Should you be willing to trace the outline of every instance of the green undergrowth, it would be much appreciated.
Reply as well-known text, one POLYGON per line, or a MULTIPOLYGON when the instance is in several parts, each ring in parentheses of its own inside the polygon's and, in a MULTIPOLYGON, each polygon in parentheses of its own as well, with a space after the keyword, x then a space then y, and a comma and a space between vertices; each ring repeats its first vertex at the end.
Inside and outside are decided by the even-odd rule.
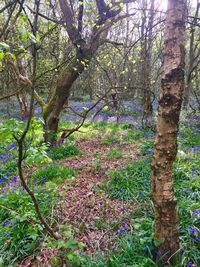
MULTIPOLYGON (((12 135, 20 136, 23 130, 24 122, 14 119, 10 119, 0 123, 0 215, 0 267, 8 266, 11 267, 17 266, 17 263, 25 257, 32 254, 37 254, 40 248, 41 243, 45 242, 46 231, 41 224, 35 211, 33 203, 30 197, 22 187, 17 172, 17 165, 18 147, 12 135)), ((58 204, 57 193, 57 188, 60 183, 65 183, 65 190, 70 187, 76 174, 75 170, 66 166, 51 161, 74 155, 79 155, 80 151, 73 141, 66 145, 52 149, 52 155, 49 155, 49 146, 43 143, 43 137, 42 122, 34 117, 30 126, 30 130, 25 141, 24 148, 26 155, 23 166, 24 174, 29 186, 34 192, 36 198, 37 198, 40 210, 46 221, 54 228, 60 220, 55 211, 52 213, 54 206, 58 204)), ((68 244, 68 252, 67 257, 76 257, 70 244, 68 244)), ((78 243, 74 241, 74 251, 78 243)), ((61 247, 62 244, 54 244, 61 247)), ((68 237, 69 241, 74 238, 68 237)))
POLYGON ((52 163, 34 172, 30 181, 31 182, 35 184, 42 184, 50 181, 56 184, 59 184, 63 182, 66 182, 66 179, 71 180, 73 180, 76 174, 76 171, 73 169, 60 164, 52 163))
MULTIPOLYGON (((18 181, 14 181, 2 189, 2 193, 0 195, 0 241, 0 251, 1 259, 4 264, 0 266, 15 266, 15 263, 26 256, 31 254, 37 251, 42 240, 42 232, 45 232, 39 221, 35 212, 34 206, 31 200, 29 195, 18 185, 18 181)), ((34 187, 34 191, 38 201, 41 212, 45 216, 46 220, 50 223, 51 219, 51 212, 52 208, 56 203, 55 195, 56 191, 55 192, 56 187, 52 185, 47 187, 39 187, 41 186, 34 187)))
MULTIPOLYGON (((123 211, 124 221, 123 226, 117 221, 96 220, 95 227, 100 230, 110 229, 113 234, 114 248, 104 252, 99 250, 92 256, 83 256, 84 260, 74 254, 73 250, 81 248, 71 234, 75 229, 64 231, 69 242, 54 242, 49 239, 47 245, 59 248, 65 248, 66 256, 69 260, 73 258, 75 263, 68 266, 103 267, 148 267, 159 266, 153 262, 153 251, 156 245, 153 241, 153 205, 151 200, 150 183, 150 162, 153 149, 153 132, 145 129, 135 129, 126 123, 102 122, 86 123, 80 130, 82 131, 70 137, 65 144, 50 149, 47 145, 42 143, 43 137, 42 122, 34 118, 31 125, 31 130, 27 137, 25 146, 27 153, 25 161, 26 171, 34 170, 31 174, 27 173, 29 185, 33 189, 38 200, 42 213, 53 228, 58 218, 52 216, 52 207, 60 202, 56 197, 58 185, 63 182, 66 188, 72 186, 76 174, 75 170, 55 161, 82 154, 75 142, 77 138, 88 138, 100 133, 103 137, 102 143, 109 146, 116 145, 107 150, 106 160, 120 159, 123 152, 117 146, 122 143, 133 143, 137 141, 140 153, 138 160, 113 170, 108 170, 108 181, 102 184, 101 189, 111 198, 130 204, 134 203, 133 212, 130 214, 123 211)), ((23 122, 11 119, 0 123, 0 164, 0 191, 0 261, 4 261, 2 266, 13 266, 24 257, 31 254, 36 254, 40 245, 44 240, 45 231, 39 222, 30 198, 20 186, 17 175, 17 147, 12 134, 20 135, 24 126, 23 122)), ((184 124, 180 128, 178 154, 173 170, 174 174, 175 193, 178 201, 180 220, 180 230, 181 262, 173 267, 186 267, 189 261, 200 266, 200 206, 199 202, 200 196, 200 133, 192 126, 184 124)), ((104 171, 100 152, 96 152, 95 156, 92 160, 92 170, 99 173, 104 171)), ((63 126, 67 128, 75 126, 74 122, 66 122, 63 126)), ((52 266, 57 266, 59 259, 51 259, 52 266)))
MULTIPOLYGON (((45 230, 39 221, 32 202, 29 195, 26 192, 20 185, 19 179, 16 175, 11 181, 12 182, 2 184, 0 198, 0 226, 1 224, 0 233, 0 254, 5 266, 15 266, 15 263, 28 255, 36 253, 40 247, 40 243, 44 240, 44 236, 45 230)), ((55 163, 44 167, 34 172, 30 178, 29 185, 34 192, 39 204, 40 209, 47 222, 54 227, 54 223, 58 220, 56 217, 56 213, 52 214, 52 207, 59 203, 56 196, 57 194, 57 187, 60 183, 65 182, 65 191, 67 183, 70 186, 76 174, 75 170, 62 165, 56 164, 55 163)))
POLYGON ((49 157, 53 160, 57 160, 64 159, 68 157, 79 155, 81 155, 81 152, 77 145, 74 143, 70 142, 69 144, 67 143, 63 145, 59 146, 56 146, 49 149, 48 153, 49 157))
POLYGON ((102 132, 115 132, 115 133, 123 131, 126 128, 127 124, 128 123, 120 122, 120 123, 104 121, 96 121, 98 122, 94 122, 90 124, 93 128, 98 130, 102 132))
POLYGON ((137 140, 143 137, 148 137, 148 136, 150 137, 152 133, 153 132, 148 129, 128 129, 127 132, 126 137, 125 135, 125 140, 131 142, 135 140, 137 140))
POLYGON ((102 142, 102 144, 106 144, 104 145, 109 144, 119 144, 121 141, 119 137, 118 136, 111 133, 111 134, 105 136, 102 142))
POLYGON ((149 196, 150 188, 150 167, 149 160, 144 159, 128 165, 125 168, 121 169, 110 170, 109 173, 110 180, 104 185, 106 190, 111 198, 118 198, 122 200, 128 200, 133 198, 136 199, 141 195, 146 194, 149 196), (144 188, 149 190, 148 191, 148 192, 143 191, 144 188))
POLYGON ((118 159, 122 158, 122 152, 120 148, 110 148, 108 151, 107 155, 107 159, 109 160, 118 159))
MULTIPOLYGON (((151 200, 150 185, 150 164, 153 142, 150 138, 140 142, 140 151, 143 156, 140 160, 121 168, 108 171, 109 181, 101 185, 111 198, 116 198, 128 202, 133 200, 138 204, 131 216, 130 214, 131 226, 120 232, 119 230, 116 234, 115 248, 107 252, 98 252, 92 257, 88 257, 85 266, 90 267, 96 266, 100 267, 103 266, 107 267, 130 266, 165 266, 160 258, 160 263, 154 263, 152 254, 156 245, 153 242, 153 205, 151 200)), ((180 249, 181 258, 179 263, 173 265, 173 267, 186 267, 190 261, 198 266, 200 262, 200 206, 199 202, 200 196, 200 147, 199 138, 194 138, 195 142, 191 142, 192 146, 189 147, 191 136, 189 130, 187 137, 188 141, 179 144, 178 156, 173 168, 175 189, 175 193, 178 201, 179 214, 180 218, 180 249)))

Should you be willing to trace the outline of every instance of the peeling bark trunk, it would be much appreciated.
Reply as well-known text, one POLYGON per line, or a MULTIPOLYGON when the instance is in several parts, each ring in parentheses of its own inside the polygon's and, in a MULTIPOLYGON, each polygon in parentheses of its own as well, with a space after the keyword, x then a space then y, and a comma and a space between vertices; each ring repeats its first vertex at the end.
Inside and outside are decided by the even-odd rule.
MULTIPOLYGON (((172 168, 177 152, 177 138, 179 123, 179 117, 181 108, 184 85, 184 37, 186 10, 186 0, 168 0, 168 6, 166 22, 166 35, 164 51, 164 66, 161 84, 161 88, 157 121, 157 133, 155 143, 155 148, 151 165, 152 169, 151 176, 152 195, 153 199, 155 216, 154 231, 154 240, 158 240, 160 244, 157 248, 156 258, 162 257, 165 262, 173 260, 173 255, 177 256, 179 248, 179 220, 175 197, 174 193, 172 168)), ((162 262, 160 266, 164 266, 162 262)))

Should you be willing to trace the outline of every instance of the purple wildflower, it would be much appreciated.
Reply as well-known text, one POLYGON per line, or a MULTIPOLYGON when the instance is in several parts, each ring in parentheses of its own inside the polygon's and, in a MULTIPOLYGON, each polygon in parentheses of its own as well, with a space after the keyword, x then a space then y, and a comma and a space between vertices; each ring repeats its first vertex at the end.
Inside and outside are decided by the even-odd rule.
POLYGON ((200 214, 200 210, 193 210, 193 212, 195 215, 199 215, 200 214))
POLYGON ((15 175, 12 180, 13 183, 17 183, 17 177, 15 175))

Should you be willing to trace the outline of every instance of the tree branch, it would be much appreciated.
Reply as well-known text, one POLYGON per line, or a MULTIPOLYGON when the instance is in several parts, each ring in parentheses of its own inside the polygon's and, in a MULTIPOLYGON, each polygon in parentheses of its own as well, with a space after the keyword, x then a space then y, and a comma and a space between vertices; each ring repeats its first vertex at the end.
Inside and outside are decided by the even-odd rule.
POLYGON ((63 20, 65 21, 66 25, 66 29, 69 37, 71 41, 72 41, 75 45, 77 41, 80 37, 77 28, 75 27, 74 16, 70 6, 69 5, 67 1, 68 0, 59 0, 59 4, 63 15, 63 20))

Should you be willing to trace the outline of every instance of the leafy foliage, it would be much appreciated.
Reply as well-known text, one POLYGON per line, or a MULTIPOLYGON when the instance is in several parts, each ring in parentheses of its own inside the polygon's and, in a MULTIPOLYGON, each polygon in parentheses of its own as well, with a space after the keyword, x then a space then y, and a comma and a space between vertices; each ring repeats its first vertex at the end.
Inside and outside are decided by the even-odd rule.
MULTIPOLYGON (((15 176, 11 182, 6 184, 6 186, 2 187, 2 191, 0 195, 0 226, 1 224, 0 233, 0 253, 3 260, 6 266, 11 265, 18 261, 25 256, 38 250, 39 244, 42 238, 41 233, 44 230, 39 221, 35 212, 34 206, 31 200, 29 195, 21 188, 19 182, 15 176)), ((39 203, 41 210, 43 214, 47 219, 51 212, 52 207, 56 203, 54 198, 55 192, 55 185, 49 188, 35 187, 34 191, 39 203)))
POLYGON ((81 153, 80 149, 74 144, 70 143, 72 144, 67 144, 60 146, 56 146, 49 149, 49 155, 53 160, 57 160, 64 159, 67 157, 74 156, 82 154, 81 153))
POLYGON ((148 160, 141 160, 129 165, 122 169, 112 170, 110 170, 109 175, 111 179, 110 181, 105 184, 105 188, 107 189, 110 196, 113 197, 118 198, 122 200, 128 200, 133 198, 136 199, 140 198, 140 196, 147 195, 149 196, 150 188, 150 165, 148 160), (147 192, 143 190, 145 188, 149 188, 147 192))
POLYGON ((53 163, 54 164, 49 164, 49 165, 42 168, 33 173, 33 174, 30 182, 35 184, 33 185, 42 184, 46 182, 51 181, 54 183, 59 184, 65 180, 66 179, 73 180, 74 177, 76 173, 74 169, 66 167, 66 166, 53 163))

